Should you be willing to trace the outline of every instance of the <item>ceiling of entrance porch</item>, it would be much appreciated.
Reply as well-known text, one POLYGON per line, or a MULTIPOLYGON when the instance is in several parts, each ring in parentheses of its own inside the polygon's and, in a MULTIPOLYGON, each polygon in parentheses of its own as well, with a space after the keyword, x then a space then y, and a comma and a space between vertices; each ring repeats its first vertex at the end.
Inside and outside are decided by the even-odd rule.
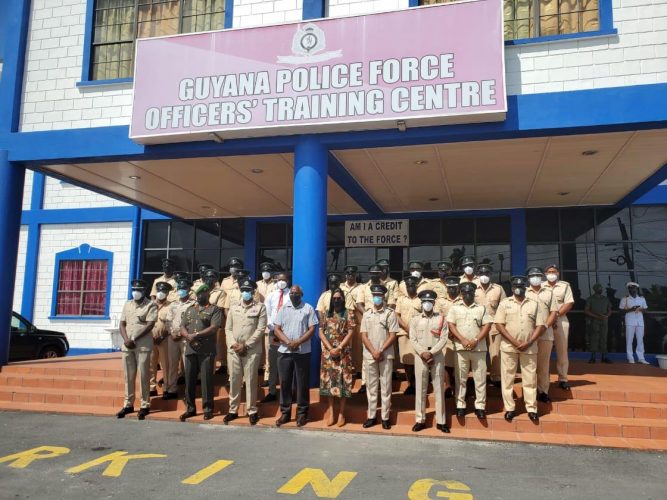
POLYGON ((667 130, 641 131, 474 142, 333 151, 336 157, 385 212, 396 212, 591 205, 603 205, 616 203, 667 162, 667 130))
MULTIPOLYGON (((183 218, 208 218, 291 215, 293 195, 293 154, 273 154, 269 155, 258 155, 121 162, 52 165, 47 168, 60 176, 97 189, 114 196, 183 218)), ((343 214, 364 213, 363 209, 330 178, 328 184, 328 214, 343 214)))

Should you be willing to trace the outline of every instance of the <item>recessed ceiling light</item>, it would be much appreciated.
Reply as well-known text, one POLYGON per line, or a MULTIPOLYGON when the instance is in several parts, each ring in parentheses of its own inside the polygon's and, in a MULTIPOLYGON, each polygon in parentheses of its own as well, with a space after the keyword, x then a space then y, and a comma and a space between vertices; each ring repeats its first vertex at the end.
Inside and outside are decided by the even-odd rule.
POLYGON ((255 174, 260 174, 264 172, 264 170, 259 168, 254 168, 250 170, 252 171, 251 172, 255 174))
POLYGON ((570 192, 566 192, 563 191, 556 193, 561 196, 566 196, 570 194, 570 192))
POLYGON ((418 160, 413 162, 415 163, 413 164, 419 165, 423 165, 428 164, 428 161, 426 160, 418 160))
POLYGON ((136 175, 132 175, 128 177, 131 179, 136 180, 142 179, 141 178, 141 177, 136 175))
POLYGON ((440 199, 436 197, 432 197, 427 200, 433 202, 435 201, 437 201, 440 199))
POLYGON ((586 150, 581 153, 584 156, 590 156, 594 155, 598 153, 598 150, 586 150))

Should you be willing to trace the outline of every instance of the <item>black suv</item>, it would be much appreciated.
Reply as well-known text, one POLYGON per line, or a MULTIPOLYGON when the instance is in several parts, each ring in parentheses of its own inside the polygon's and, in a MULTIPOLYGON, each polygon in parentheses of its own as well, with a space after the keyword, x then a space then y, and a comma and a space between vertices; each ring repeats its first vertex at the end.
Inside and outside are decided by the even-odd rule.
POLYGON ((12 311, 10 347, 9 360, 14 361, 30 359, 53 358, 65 356, 69 350, 69 345, 65 333, 39 329, 26 319, 17 313, 12 311))

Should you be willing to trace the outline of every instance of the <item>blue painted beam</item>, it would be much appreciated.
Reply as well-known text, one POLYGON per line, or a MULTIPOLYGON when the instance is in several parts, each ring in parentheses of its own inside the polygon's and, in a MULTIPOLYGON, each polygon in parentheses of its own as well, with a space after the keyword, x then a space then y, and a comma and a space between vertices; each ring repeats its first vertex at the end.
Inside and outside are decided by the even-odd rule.
POLYGON ((84 223, 123 222, 133 221, 137 207, 131 206, 127 207, 107 207, 103 208, 69 209, 31 210, 23 211, 21 215, 21 224, 61 224, 84 223))
POLYGON ((648 193, 667 179, 667 162, 659 169, 635 188, 627 195, 617 203, 617 206, 622 207, 628 206, 638 201, 642 197, 648 193))
POLYGON ((527 267, 527 229, 525 211, 524 209, 514 209, 510 211, 511 227, 511 271, 513 275, 523 275, 527 267))
POLYGON ((255 277, 257 280, 257 224, 256 220, 247 217, 244 221, 244 262, 245 268, 249 270, 251 274, 251 277, 255 277))
POLYGON ((356 180, 337 159, 333 154, 329 153, 328 158, 329 175, 333 181, 337 183, 345 192, 371 216, 383 216, 383 209, 378 205, 356 180))
POLYGON ((632 205, 667 205, 667 185, 659 185, 654 188, 650 191, 635 201, 632 205))

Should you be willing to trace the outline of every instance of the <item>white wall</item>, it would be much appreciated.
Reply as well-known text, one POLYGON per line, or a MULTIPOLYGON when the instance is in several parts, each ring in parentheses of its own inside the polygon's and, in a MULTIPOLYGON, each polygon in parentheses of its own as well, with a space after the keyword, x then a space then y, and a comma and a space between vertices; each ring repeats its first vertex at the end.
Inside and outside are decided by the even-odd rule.
POLYGON ((86 208, 113 207, 124 206, 128 206, 128 204, 114 199, 61 181, 51 177, 46 177, 43 209, 86 208))
MULTIPOLYGON (((509 94, 526 94, 667 82, 667 0, 613 0, 614 25, 618 30, 619 36, 508 47, 506 51, 507 86, 509 94)), ((81 75, 85 10, 86 0, 33 0, 21 125, 22 131, 61 129, 129 124, 131 112, 131 85, 125 84, 111 87, 79 89, 75 86, 81 75)), ((267 24, 301 19, 302 0, 234 0, 234 27, 267 24)), ((331 0, 330 16, 406 7, 407 0, 331 0)))
MULTIPOLYGON (((19 313, 21 313, 22 296, 26 271, 26 256, 27 246, 28 226, 22 225, 20 229, 19 242, 17 260, 15 282, 14 287, 13 306, 13 310, 19 313)), ((30 270, 29 272, 34 272, 34 270, 30 270)))
POLYGON ((127 294, 130 264, 132 231, 131 222, 123 223, 57 225, 44 225, 41 230, 36 293, 35 294, 34 323, 39 327, 65 332, 72 348, 111 348, 110 334, 104 328, 111 328, 119 320, 123 305, 127 299, 127 294), (111 321, 92 320, 50 320, 54 279, 55 254, 59 252, 77 247, 85 243, 94 247, 114 253, 110 307, 111 321))
POLYGON ((31 206, 31 200, 33 180, 34 172, 31 170, 25 170, 24 186, 22 204, 22 210, 29 210, 31 206))

